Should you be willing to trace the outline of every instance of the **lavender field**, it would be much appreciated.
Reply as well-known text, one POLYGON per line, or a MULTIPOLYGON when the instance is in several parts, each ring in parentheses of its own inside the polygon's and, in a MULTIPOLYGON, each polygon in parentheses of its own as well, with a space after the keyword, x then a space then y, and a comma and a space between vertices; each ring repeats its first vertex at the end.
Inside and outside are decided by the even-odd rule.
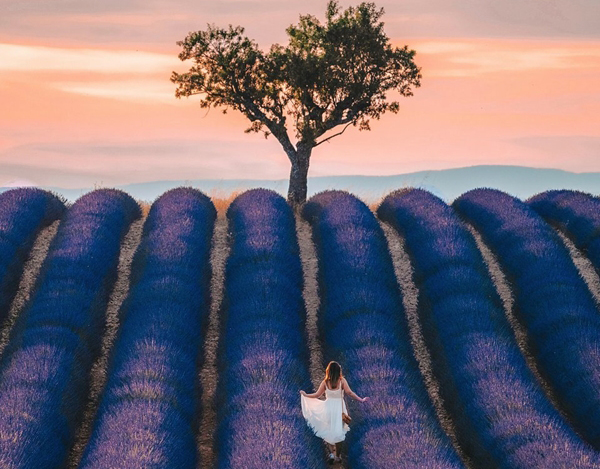
POLYGON ((259 468, 313 469, 327 467, 325 445, 311 433, 301 414, 299 390, 316 390, 328 361, 338 360, 353 390, 371 399, 362 405, 347 399, 353 422, 342 448, 342 467, 362 469, 393 468, 600 468, 600 198, 577 191, 547 191, 524 201, 492 188, 468 191, 449 204, 423 189, 405 189, 390 193, 379 205, 370 207, 348 192, 327 190, 312 197, 297 214, 278 193, 265 189, 248 190, 225 205, 192 188, 181 187, 165 192, 148 207, 118 189, 96 189, 71 204, 57 194, 33 188, 13 189, 0 194, 0 466, 10 468, 259 468))

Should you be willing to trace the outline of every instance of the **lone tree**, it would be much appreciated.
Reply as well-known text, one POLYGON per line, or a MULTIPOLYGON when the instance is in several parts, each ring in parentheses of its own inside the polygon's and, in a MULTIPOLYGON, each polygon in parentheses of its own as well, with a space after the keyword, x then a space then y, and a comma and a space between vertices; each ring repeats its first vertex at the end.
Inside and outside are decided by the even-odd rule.
POLYGON ((370 130, 370 118, 379 119, 385 111, 399 112, 398 101, 386 102, 386 91, 393 90, 406 97, 412 95, 412 87, 420 87, 421 72, 413 60, 416 51, 392 46, 383 30, 383 9, 377 9, 374 3, 364 3, 341 11, 337 0, 328 2, 325 25, 312 15, 300 16, 299 24, 288 27, 289 44, 284 47, 278 44, 272 45, 268 53, 262 52, 256 43, 244 35, 244 27, 221 29, 209 24, 207 30, 189 33, 185 40, 176 43, 183 48, 178 57, 183 61, 193 58, 194 64, 187 73, 172 73, 171 81, 177 85, 176 97, 200 95, 202 108, 222 106, 225 114, 229 108, 242 112, 251 122, 245 132, 262 132, 265 138, 272 134, 281 144, 291 163, 288 200, 295 208, 306 201, 307 176, 312 149, 343 133, 349 125, 358 126, 359 130, 370 130), (288 130, 288 121, 293 123, 295 144, 288 130))

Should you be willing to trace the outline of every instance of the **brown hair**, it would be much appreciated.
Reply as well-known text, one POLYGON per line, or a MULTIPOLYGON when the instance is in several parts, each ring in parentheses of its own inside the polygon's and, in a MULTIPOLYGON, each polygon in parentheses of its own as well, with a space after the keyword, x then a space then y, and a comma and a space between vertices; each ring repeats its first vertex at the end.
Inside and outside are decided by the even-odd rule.
POLYGON ((332 389, 337 387, 338 383, 342 377, 341 365, 334 361, 330 361, 326 368, 325 375, 325 382, 329 383, 329 387, 332 389))

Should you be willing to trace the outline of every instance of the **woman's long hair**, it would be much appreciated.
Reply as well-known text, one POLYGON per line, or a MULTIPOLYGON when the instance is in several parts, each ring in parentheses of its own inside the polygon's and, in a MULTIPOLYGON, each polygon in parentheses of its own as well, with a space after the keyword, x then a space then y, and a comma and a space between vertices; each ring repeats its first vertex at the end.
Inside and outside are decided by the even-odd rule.
POLYGON ((330 361, 326 368, 325 375, 325 380, 329 385, 330 388, 333 389, 337 387, 342 375, 341 367, 338 363, 334 361, 330 361))

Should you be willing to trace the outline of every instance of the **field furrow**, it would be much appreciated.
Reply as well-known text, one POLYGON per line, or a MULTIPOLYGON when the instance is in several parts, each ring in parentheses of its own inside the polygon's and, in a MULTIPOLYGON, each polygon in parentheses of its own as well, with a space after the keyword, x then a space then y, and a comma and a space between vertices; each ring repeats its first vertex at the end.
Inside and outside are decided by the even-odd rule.
POLYGON ((214 448, 214 438, 216 430, 217 420, 215 405, 216 393, 218 378, 217 355, 219 340, 219 328, 220 314, 223 306, 225 267, 230 250, 227 231, 227 219, 224 213, 220 211, 216 220, 211 243, 211 280, 210 295, 211 299, 209 319, 204 347, 204 357, 200 375, 202 395, 201 400, 202 411, 197 440, 199 452, 199 460, 202 464, 198 465, 198 469, 205 467, 214 467, 215 463, 214 448))
POLYGON ((10 306, 18 291, 19 284, 24 268, 25 263, 40 231, 62 217, 66 209, 62 201, 49 192, 34 188, 20 188, 0 194, 0 322, 4 321, 9 314, 10 306))
POLYGON ((323 353, 318 332, 318 313, 320 305, 318 282, 318 263, 314 244, 312 238, 312 233, 310 224, 300 216, 296 216, 296 227, 303 272, 303 295, 306 311, 306 331, 309 351, 310 353, 310 365, 309 369, 312 383, 316 390, 324 377, 324 371, 326 364, 324 362, 323 353))

